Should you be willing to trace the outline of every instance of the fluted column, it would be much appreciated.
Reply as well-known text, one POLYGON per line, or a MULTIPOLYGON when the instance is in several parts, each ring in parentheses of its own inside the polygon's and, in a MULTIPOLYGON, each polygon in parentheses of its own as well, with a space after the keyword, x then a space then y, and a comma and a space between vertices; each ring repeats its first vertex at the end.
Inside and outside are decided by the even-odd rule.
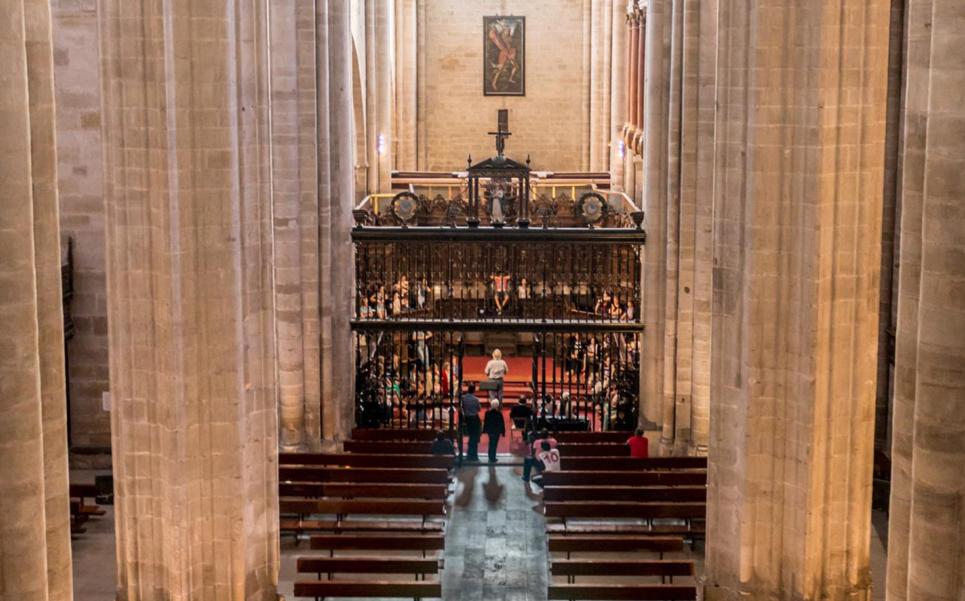
POLYGON ((912 0, 907 13, 907 64, 902 166, 898 322, 896 337, 894 413, 887 591, 888 601, 934 601, 963 598, 965 565, 965 470, 965 323, 961 291, 965 281, 965 259, 961 250, 965 235, 965 211, 962 204, 965 187, 961 173, 961 158, 965 152, 965 108, 962 103, 965 75, 960 59, 965 48, 965 34, 959 25, 964 14, 960 3, 949 0, 912 0))
POLYGON ((6 81, 0 88, 0 128, 4 141, 0 154, 3 173, 0 182, 0 288, 0 326, 5 334, 0 346, 0 479, 8 490, 0 499, 0 601, 70 601, 72 594, 67 467, 63 334, 53 92, 53 68, 49 3, 2 0, 0 10, 5 16, 0 31, 0 64, 4 65, 6 81))
POLYGON ((320 430, 323 443, 327 448, 335 447, 349 436, 354 418, 354 356, 350 320, 353 313, 354 258, 350 235, 353 222, 351 213, 355 200, 353 165, 354 127, 352 89, 352 46, 350 20, 350 5, 340 0, 327 0, 316 4, 318 78, 317 115, 319 234, 319 245, 321 326, 320 375, 321 397, 320 430))
POLYGON ((634 122, 635 127, 630 145, 635 153, 640 154, 644 152, 643 147, 645 100, 646 96, 644 89, 647 73, 646 59, 647 45, 647 22, 649 7, 645 1, 636 12, 636 17, 640 39, 636 47, 637 56, 635 58, 637 66, 637 94, 635 98, 634 113, 635 117, 634 122))
POLYGON ((629 83, 626 78, 627 61, 626 52, 628 32, 626 21, 625 5, 618 1, 609 2, 612 38, 610 42, 612 62, 610 69, 610 132, 608 140, 609 148, 609 170, 612 184, 616 190, 624 190, 624 158, 627 153, 625 146, 623 156, 620 155, 619 146, 622 141, 622 133, 626 120, 626 96, 629 83))
POLYGON ((705 599, 821 599, 831 601, 869 599, 871 586, 869 550, 880 240, 889 10, 886 2, 821 2, 721 0, 719 6, 716 153, 714 197, 715 243, 712 391, 705 599))
POLYGON ((274 270, 273 274, 278 374, 280 444, 282 449, 316 448, 320 442, 319 420, 320 404, 319 373, 319 297, 317 163, 315 124, 316 102, 315 13, 313 4, 294 0, 279 0, 269 3, 271 29, 271 112, 273 229, 274 241, 274 270))
POLYGON ((638 73, 637 56, 637 45, 640 40, 639 23, 633 12, 626 15, 628 32, 627 55, 627 74, 626 103, 626 121, 623 131, 623 138, 629 154, 631 150, 631 141, 637 117, 635 108, 638 91, 641 85, 637 78, 638 73))
POLYGON ((100 6, 105 114, 105 146, 113 454, 118 601, 275 601, 279 565, 276 392, 271 285, 271 213, 267 4, 253 1, 206 0, 190 3, 102 1, 100 6))
POLYGON ((395 60, 394 70, 396 83, 394 125, 395 150, 392 168, 405 171, 418 171, 417 156, 417 101, 419 41, 417 0, 397 0, 395 4, 394 16, 395 60))

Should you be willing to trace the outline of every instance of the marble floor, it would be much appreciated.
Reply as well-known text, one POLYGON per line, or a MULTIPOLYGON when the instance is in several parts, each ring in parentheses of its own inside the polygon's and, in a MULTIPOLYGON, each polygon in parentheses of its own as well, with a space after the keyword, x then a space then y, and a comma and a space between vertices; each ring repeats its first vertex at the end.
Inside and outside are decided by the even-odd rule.
MULTIPOLYGON (((547 567, 543 517, 539 509, 539 495, 529 491, 520 478, 521 467, 501 463, 497 466, 482 465, 464 468, 457 472, 452 497, 442 577, 444 599, 448 601, 542 601, 546 599, 547 567)), ((108 506, 106 515, 87 522, 87 531, 73 540, 73 561, 75 601, 113 601, 115 576, 112 508, 108 506)), ((876 511, 873 516, 871 555, 874 601, 884 600, 885 553, 881 534, 887 527, 886 515, 876 511)), ((289 537, 282 541, 282 559, 279 592, 291 601, 296 557, 312 554, 303 543, 296 547, 289 537)), ((94 471, 73 474, 80 479, 93 480, 94 471)))

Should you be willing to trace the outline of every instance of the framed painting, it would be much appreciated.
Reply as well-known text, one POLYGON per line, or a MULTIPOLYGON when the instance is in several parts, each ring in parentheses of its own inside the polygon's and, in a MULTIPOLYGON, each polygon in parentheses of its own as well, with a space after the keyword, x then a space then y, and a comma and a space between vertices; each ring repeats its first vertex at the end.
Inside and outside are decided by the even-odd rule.
POLYGON ((525 96, 525 16, 484 16, 484 51, 483 86, 484 96, 525 96))

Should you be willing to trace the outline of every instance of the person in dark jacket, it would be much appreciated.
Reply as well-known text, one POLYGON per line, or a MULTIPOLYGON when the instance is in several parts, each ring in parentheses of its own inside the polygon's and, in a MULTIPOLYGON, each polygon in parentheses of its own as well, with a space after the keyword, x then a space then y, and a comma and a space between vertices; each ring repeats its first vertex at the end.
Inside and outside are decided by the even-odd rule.
POLYGON ((456 453, 451 439, 447 437, 443 431, 438 431, 430 449, 431 455, 452 456, 456 453))
POLYGON ((486 413, 484 418, 483 431, 488 435, 488 456, 490 464, 498 461, 496 455, 499 439, 501 436, 505 435, 505 424, 498 399, 490 402, 490 407, 486 413))
POLYGON ((471 462, 475 462, 479 461, 478 454, 478 445, 481 432, 481 421, 479 417, 480 407, 480 400, 475 394, 475 385, 470 383, 467 388, 467 392, 461 396, 461 408, 463 423, 463 428, 468 436, 468 444, 466 460, 471 462))

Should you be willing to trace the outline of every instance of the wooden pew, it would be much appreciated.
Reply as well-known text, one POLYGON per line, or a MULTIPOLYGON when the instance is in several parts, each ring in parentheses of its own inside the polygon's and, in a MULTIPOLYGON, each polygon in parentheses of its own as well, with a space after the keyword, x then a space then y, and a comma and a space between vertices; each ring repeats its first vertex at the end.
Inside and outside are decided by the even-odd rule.
POLYGON ((382 441, 350 440, 344 442, 343 447, 345 452, 350 453, 373 454, 400 454, 431 455, 432 441, 382 441))
POLYGON ((663 518, 685 519, 704 518, 706 513, 706 505, 702 503, 686 502, 688 503, 626 502, 592 501, 588 502, 544 502, 544 513, 548 517, 567 519, 572 518, 627 519, 644 519, 648 520, 663 518))
POLYGON ((279 479, 283 482, 334 482, 357 483, 392 483, 447 484, 449 480, 449 472, 444 469, 410 468, 364 468, 301 466, 281 466, 279 470, 279 479))
POLYGON ((95 499, 98 494, 97 486, 93 483, 71 483, 69 486, 69 494, 70 498, 78 500, 77 514, 88 517, 93 516, 102 516, 107 512, 102 508, 96 505, 92 505, 85 503, 86 498, 95 499))
POLYGON ((543 498, 545 502, 590 501, 662 502, 694 502, 705 503, 707 491, 705 486, 682 486, 676 487, 660 486, 652 487, 630 486, 545 486, 543 490, 543 498))
POLYGON ((438 574, 439 570, 439 560, 433 558, 427 559, 368 557, 299 557, 297 561, 296 568, 298 573, 316 573, 321 580, 322 574, 396 574, 411 574, 415 575, 438 574))
POLYGON ((407 515, 428 517, 433 516, 445 516, 445 503, 438 501, 416 500, 409 499, 381 500, 312 499, 290 499, 284 498, 279 501, 280 510, 282 514, 313 515, 334 515, 338 516, 353 515, 377 515, 396 516, 407 515))
POLYGON ((551 569, 553 575, 570 577, 585 576, 694 576, 694 562, 690 560, 638 560, 586 559, 559 559, 552 562, 551 569))
POLYGON ((610 457, 624 457, 629 456, 629 446, 621 443, 559 443, 558 448, 561 456, 584 457, 597 457, 601 456, 610 457))
POLYGON ((358 441, 431 441, 435 439, 436 431, 431 429, 385 429, 355 428, 352 432, 352 439, 358 441))
POLYGON ((441 582, 384 581, 366 580, 359 581, 337 580, 319 580, 317 581, 295 581, 294 586, 294 596, 299 597, 332 598, 352 597, 371 598, 410 598, 414 599, 431 598, 441 598, 441 582))
POLYGON ((419 551, 425 556, 428 551, 440 551, 444 549, 445 540, 443 534, 386 534, 372 535, 335 534, 337 535, 313 535, 310 539, 310 548, 314 550, 329 550, 333 555, 335 550, 396 551, 419 551))
POLYGON ((576 552, 580 553, 593 552, 633 552, 646 551, 662 553, 669 552, 678 552, 683 550, 684 540, 679 536, 630 536, 608 535, 578 535, 568 536, 552 534, 548 536, 548 548, 551 553, 557 552, 570 554, 576 552))
POLYGON ((633 432, 625 431, 607 431, 603 432, 555 432, 551 435, 560 443, 616 443, 625 444, 628 439, 633 435, 633 432))
POLYGON ((448 497, 449 487, 445 484, 426 484, 394 483, 390 485, 383 483, 316 482, 281 482, 279 486, 279 494, 283 497, 331 497, 352 499, 353 498, 391 498, 414 499, 431 499, 444 500, 448 497))
POLYGON ((566 471, 572 470, 581 471, 607 470, 612 471, 663 470, 698 469, 707 470, 707 457, 654 457, 642 459, 625 456, 593 457, 565 456, 561 451, 561 470, 566 471))
POLYGON ((705 486, 707 481, 706 471, 701 470, 679 471, 627 471, 593 470, 589 471, 573 470, 555 472, 547 472, 543 474, 544 487, 557 486, 611 486, 615 485, 636 486, 705 486))
POLYGON ((380 454, 342 453, 336 454, 314 453, 279 453, 279 466, 307 465, 316 466, 332 466, 362 468, 418 468, 451 469, 454 464, 454 458, 450 456, 420 455, 380 454))
POLYGON ((692 585, 656 584, 649 585, 635 584, 619 585, 587 584, 560 584, 548 586, 548 600, 591 600, 602 601, 619 600, 642 601, 685 601, 697 599, 696 587, 692 585))

